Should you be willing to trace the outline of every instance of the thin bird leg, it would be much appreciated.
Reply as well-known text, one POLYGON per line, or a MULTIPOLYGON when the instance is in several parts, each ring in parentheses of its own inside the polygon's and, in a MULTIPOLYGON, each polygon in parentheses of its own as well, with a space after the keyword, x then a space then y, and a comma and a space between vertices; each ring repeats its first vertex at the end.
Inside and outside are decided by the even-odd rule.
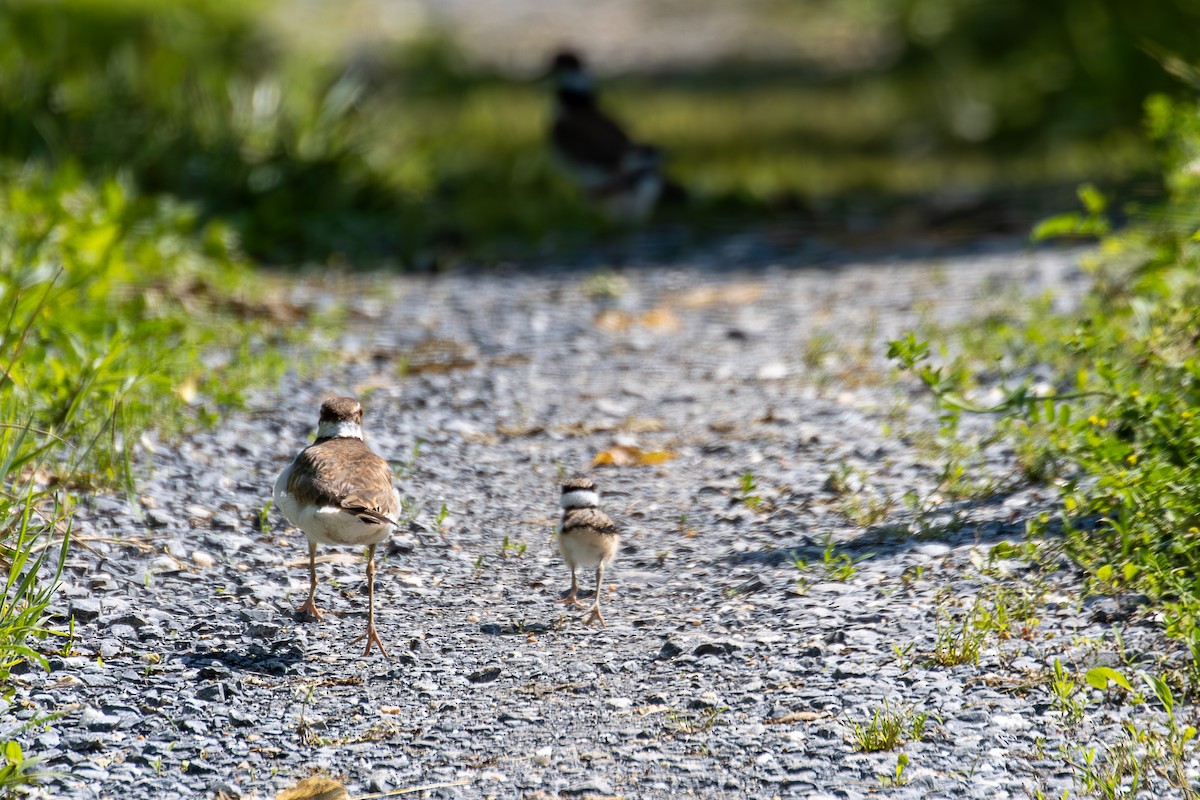
POLYGON ((310 541, 308 545, 309 553, 309 565, 310 589, 308 597, 306 601, 303 605, 296 609, 296 614, 301 615, 306 614, 310 615, 319 621, 323 619, 323 614, 317 607, 315 603, 315 596, 317 584, 317 579, 315 567, 316 543, 310 541))
POLYGON ((603 572, 603 562, 597 566, 596 575, 596 586, 594 602, 588 613, 583 620, 586 625, 598 621, 601 628, 607 628, 602 616, 600 607, 601 599, 601 588, 603 572))
POLYGON ((375 545, 368 545, 368 560, 366 572, 368 583, 368 597, 369 601, 368 624, 367 630, 361 635, 355 638, 351 643, 355 643, 366 639, 367 642, 364 657, 370 655, 372 644, 377 645, 385 659, 389 658, 388 654, 377 633, 374 622, 374 599, 375 565, 374 559, 375 545))
POLYGON ((575 608, 582 608, 585 606, 577 599, 578 585, 575 567, 572 565, 571 578, 571 587, 567 596, 558 601, 563 604, 571 606, 575 608))

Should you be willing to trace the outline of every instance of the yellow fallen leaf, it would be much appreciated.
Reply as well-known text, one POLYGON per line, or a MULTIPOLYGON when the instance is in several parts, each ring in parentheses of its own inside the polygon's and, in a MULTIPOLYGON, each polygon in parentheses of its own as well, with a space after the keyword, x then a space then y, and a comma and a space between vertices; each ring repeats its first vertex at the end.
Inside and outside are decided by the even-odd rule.
POLYGON ((593 320, 594 324, 598 329, 611 332, 619 332, 627 330, 636 324, 657 331, 672 331, 680 329, 680 321, 676 314, 667 306, 657 306, 635 316, 628 312, 616 309, 606 308, 598 312, 593 320))
POLYGON ((301 781, 276 795, 275 800, 349 800, 348 792, 340 783, 330 778, 322 776, 312 776, 301 781))
POLYGON ((829 716, 829 714, 821 712, 803 711, 791 713, 778 717, 765 720, 767 724, 787 724, 795 722, 812 722, 829 716))
POLYGON ((674 331, 680 327, 680 321, 671 309, 665 306, 659 306, 642 313, 638 320, 641 325, 654 330, 665 331, 674 331))
POLYGON ((734 305, 742 305, 754 302, 762 296, 764 290, 761 283, 736 283, 734 284, 711 285, 694 288, 683 293, 678 297, 678 303, 682 308, 696 309, 718 304, 727 306, 734 305))
POLYGON ((674 453, 667 451, 644 451, 636 447, 621 445, 616 445, 597 454, 593 460, 593 466, 613 465, 618 467, 651 465, 659 464, 674 458, 674 453))
POLYGON ((190 405, 194 403, 197 397, 198 391, 197 380, 193 377, 189 377, 176 387, 175 392, 180 399, 186 404, 190 405))
POLYGON ((379 711, 384 714, 398 714, 402 712, 402 708, 397 706, 382 706, 379 711))

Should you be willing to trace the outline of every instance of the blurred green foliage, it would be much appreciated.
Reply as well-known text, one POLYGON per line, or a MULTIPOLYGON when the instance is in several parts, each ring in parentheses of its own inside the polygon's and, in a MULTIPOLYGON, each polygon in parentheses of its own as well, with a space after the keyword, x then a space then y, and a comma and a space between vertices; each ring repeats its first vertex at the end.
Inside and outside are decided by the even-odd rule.
POLYGON ((207 215, 226 218, 237 226, 246 248, 264 258, 291 258, 315 249, 351 248, 360 236, 385 236, 402 211, 394 192, 382 185, 353 142, 355 104, 360 86, 336 74, 286 63, 259 29, 254 12, 261 4, 216 0, 182 3, 124 0, 118 2, 13 0, 0 13, 0 154, 15 159, 41 157, 81 163, 90 175, 132 174, 141 192, 171 194, 200 201, 207 215))
POLYGON ((926 110, 947 134, 969 141, 994 140, 1012 145, 1032 135, 1058 137, 1094 136, 1112 128, 1138 124, 1144 99, 1151 93, 1179 89, 1157 61, 1170 53, 1192 64, 1200 58, 1200 3, 1195 0, 1158 0, 1146 3, 1104 0, 898 0, 899 20, 907 45, 897 70, 912 72, 933 89, 926 110))
MULTIPOLYGON (((130 467, 139 434, 152 427, 167 433, 191 423, 215 419, 221 407, 239 404, 246 388, 283 371, 283 359, 273 351, 291 335, 277 324, 281 311, 262 300, 262 287, 234 248, 230 230, 218 224, 200 226, 195 209, 170 198, 144 198, 133 191, 128 181, 87 182, 76 169, 47 170, 34 167, 0 172, 0 306, 5 312, 0 334, 0 423, 13 432, 28 424, 39 434, 27 436, 28 458, 77 485, 131 485, 130 467), (39 459, 46 448, 57 456, 47 463, 39 459)), ((17 457, 12 469, 22 471, 29 465, 17 457)))
MULTIPOLYGON (((358 52, 344 62, 312 57, 300 44, 267 35, 262 22, 269 1, 11 0, 0 9, 0 159, 78 163, 92 180, 127 173, 138 191, 195 201, 204 218, 230 222, 250 256, 276 264, 309 260, 368 264, 380 260, 433 265, 448 254, 495 257, 589 241, 609 230, 554 170, 544 147, 549 87, 467 66, 445 40, 426 40, 387 52, 358 52)), ((1149 152, 1130 123, 1143 93, 1169 79, 1139 46, 1144 42, 1188 56, 1196 20, 1193 0, 1166 0, 1132 12, 1119 3, 946 0, 864 0, 845 9, 846 19, 884 28, 900 44, 893 57, 830 76, 809 65, 721 65, 688 74, 639 74, 603 82, 604 101, 639 138, 660 143, 671 156, 670 171, 692 190, 693 203, 673 215, 698 230, 772 217, 837 220, 864 210, 885 216, 941 191, 1059 188, 1089 178, 1112 184, 1146 171, 1149 152)))

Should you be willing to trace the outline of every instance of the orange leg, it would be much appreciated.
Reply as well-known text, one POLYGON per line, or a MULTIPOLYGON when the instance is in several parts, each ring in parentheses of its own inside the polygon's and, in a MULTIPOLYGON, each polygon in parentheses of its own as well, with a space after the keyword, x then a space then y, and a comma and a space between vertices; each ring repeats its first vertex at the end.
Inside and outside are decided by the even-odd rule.
POLYGON ((589 612, 584 618, 584 624, 590 624, 598 621, 601 628, 607 628, 602 616, 600 607, 601 599, 601 588, 603 572, 603 563, 597 566, 596 575, 596 586, 594 603, 589 610, 589 612))
POLYGON ((572 565, 571 576, 571 585, 569 593, 563 598, 557 602, 576 608, 584 608, 584 605, 577 600, 578 586, 575 569, 572 565))
POLYGON ((385 648, 377 633, 374 622, 374 592, 375 564, 374 559, 375 545, 369 545, 368 550, 368 560, 366 572, 368 583, 368 597, 369 601, 368 624, 367 630, 361 635, 355 638, 352 644, 366 639, 366 649, 363 653, 364 657, 369 655, 373 644, 377 645, 385 659, 389 657, 385 648))
POLYGON ((315 595, 317 584, 317 578, 315 568, 316 543, 310 541, 308 546, 309 550, 309 559, 310 591, 307 600, 303 605, 296 609, 297 615, 310 615, 319 621, 323 619, 323 614, 318 608, 315 603, 315 595))

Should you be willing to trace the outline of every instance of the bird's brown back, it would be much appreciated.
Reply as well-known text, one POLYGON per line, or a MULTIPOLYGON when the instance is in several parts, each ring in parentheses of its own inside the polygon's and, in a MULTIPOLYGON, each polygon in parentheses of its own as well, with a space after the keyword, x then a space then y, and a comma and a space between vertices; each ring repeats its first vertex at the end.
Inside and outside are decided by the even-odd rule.
POLYGON ((568 534, 575 530, 590 529, 603 534, 616 535, 618 531, 612 520, 602 511, 597 508, 570 508, 563 513, 562 532, 568 534))
POLYGON ((314 443, 299 454, 288 481, 288 492, 301 503, 322 506, 336 506, 352 513, 365 513, 383 518, 378 521, 394 521, 399 513, 394 492, 390 467, 385 460, 376 454, 359 438, 340 437, 314 443))

